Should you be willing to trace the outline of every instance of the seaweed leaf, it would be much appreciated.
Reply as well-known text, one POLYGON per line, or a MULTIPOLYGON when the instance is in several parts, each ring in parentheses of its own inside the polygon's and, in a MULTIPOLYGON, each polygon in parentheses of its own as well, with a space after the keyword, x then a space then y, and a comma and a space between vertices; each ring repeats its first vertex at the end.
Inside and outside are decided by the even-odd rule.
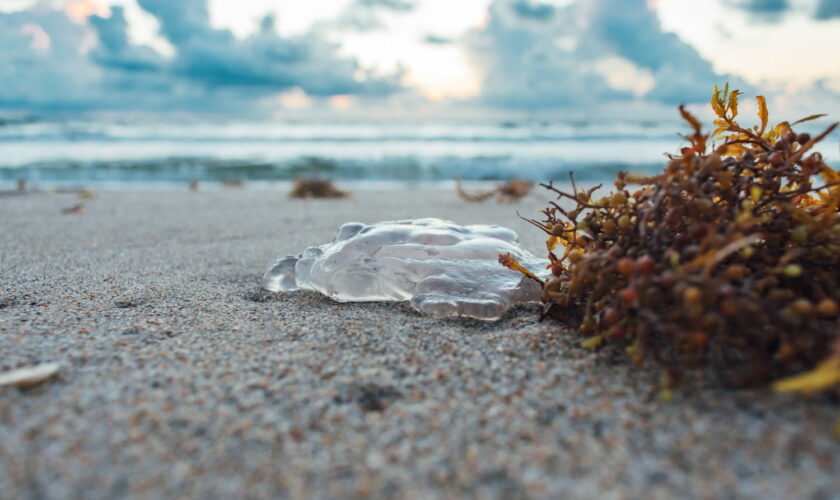
POLYGON ((767 126, 769 118, 769 114, 766 103, 766 100, 764 96, 759 95, 756 98, 758 105, 758 115, 761 121, 761 125, 757 135, 763 136, 765 130, 767 126))
POLYGON ((519 263, 510 253, 499 255, 499 263, 511 270, 519 272, 524 275, 536 281, 544 286, 545 282, 519 263))
POLYGON ((711 100, 711 106, 716 115, 721 118, 725 118, 725 108, 722 101, 720 97, 720 89, 715 84, 713 94, 711 100))
POLYGON ((787 378, 778 381, 773 384, 774 390, 778 392, 814 392, 826 389, 834 386, 840 383, 840 365, 837 360, 832 359, 828 359, 819 364, 816 368, 808 372, 787 378))
POLYGON ((731 118, 733 119, 737 116, 738 112, 738 96, 740 92, 736 90, 729 93, 729 99, 728 108, 731 112, 731 118))
POLYGON ((827 116, 827 114, 814 114, 796 121, 791 125, 794 125, 814 120, 827 116))

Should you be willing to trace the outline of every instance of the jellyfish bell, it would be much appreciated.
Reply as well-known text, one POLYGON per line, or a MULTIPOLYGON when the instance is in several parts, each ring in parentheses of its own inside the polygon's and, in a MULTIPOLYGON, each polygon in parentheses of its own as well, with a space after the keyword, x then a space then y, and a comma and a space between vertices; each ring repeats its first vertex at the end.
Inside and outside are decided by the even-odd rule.
POLYGON ((539 300, 541 288, 538 282, 498 264, 499 255, 509 254, 532 272, 545 276, 547 261, 537 257, 520 246, 515 232, 502 226, 486 225, 461 226, 449 221, 428 218, 423 219, 383 222, 372 224, 348 223, 341 226, 330 242, 278 260, 263 275, 261 286, 268 291, 287 292, 301 289, 317 291, 339 302, 388 301, 409 301, 412 307, 422 314, 436 318, 467 317, 485 320, 498 320, 515 304, 539 300))

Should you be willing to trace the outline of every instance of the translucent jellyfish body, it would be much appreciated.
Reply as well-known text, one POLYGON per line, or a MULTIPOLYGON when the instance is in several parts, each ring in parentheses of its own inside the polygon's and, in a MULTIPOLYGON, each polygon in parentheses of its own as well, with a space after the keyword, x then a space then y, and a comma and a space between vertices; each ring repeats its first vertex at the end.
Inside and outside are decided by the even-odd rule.
POLYGON ((304 250, 301 254, 281 258, 266 271, 262 279, 262 288, 277 292, 304 289, 317 291, 341 302, 376 301, 408 301, 420 313, 436 318, 469 317, 484 320, 497 320, 515 304, 538 300, 541 286, 533 280, 501 266, 498 261, 499 255, 509 253, 523 265, 536 274, 545 274, 546 261, 535 256, 520 246, 515 231, 499 226, 481 225, 461 226, 448 221, 429 219, 383 222, 370 225, 351 223, 343 224, 331 242, 304 250))

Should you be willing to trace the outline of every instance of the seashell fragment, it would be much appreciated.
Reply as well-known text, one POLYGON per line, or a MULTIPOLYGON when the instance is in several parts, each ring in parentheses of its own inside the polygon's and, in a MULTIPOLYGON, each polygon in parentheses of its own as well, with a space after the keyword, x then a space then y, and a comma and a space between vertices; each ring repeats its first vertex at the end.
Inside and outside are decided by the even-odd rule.
POLYGON ((48 380, 57 374, 60 368, 59 363, 45 363, 39 365, 12 370, 4 373, 0 373, 0 387, 7 386, 12 386, 22 388, 33 386, 39 384, 48 380))

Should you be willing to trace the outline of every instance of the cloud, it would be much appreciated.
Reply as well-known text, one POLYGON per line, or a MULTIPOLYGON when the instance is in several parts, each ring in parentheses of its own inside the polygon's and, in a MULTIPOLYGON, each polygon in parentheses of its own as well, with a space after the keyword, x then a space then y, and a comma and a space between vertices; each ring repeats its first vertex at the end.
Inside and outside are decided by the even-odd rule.
POLYGON ((428 34, 423 37, 422 41, 427 44, 434 45, 446 45, 454 43, 454 39, 434 34, 428 34))
MULTIPOLYGON (((612 91, 603 76, 593 69, 581 65, 581 59, 574 49, 562 50, 554 40, 559 37, 575 38, 572 25, 554 21, 550 23, 525 23, 516 10, 516 2, 505 0, 495 0, 490 8, 486 25, 468 35, 468 42, 477 65, 485 72, 480 100, 492 106, 508 108, 540 109, 548 107, 588 106, 601 97, 629 97, 626 93, 612 91)), ((572 14, 566 10, 555 18, 566 18, 572 14)))
POLYGON ((416 6, 414 1, 404 0, 354 0, 344 11, 336 23, 339 27, 356 31, 363 32, 375 31, 385 27, 381 20, 381 16, 383 12, 388 12, 402 14, 408 13, 414 10, 416 6))
POLYGON ((357 0, 357 5, 367 7, 381 8, 396 11, 407 12, 412 10, 416 7, 414 1, 402 0, 357 0))
POLYGON ((715 73, 710 62, 706 60, 690 45, 673 33, 663 31, 655 11, 650 8, 644 0, 596 0, 586 3, 587 28, 582 37, 589 49, 594 55, 612 52, 651 72, 656 83, 648 94, 649 98, 671 104, 683 102, 697 102, 706 100, 711 85, 724 77, 715 73))
MULTIPOLYGON (((769 22, 777 22, 782 19, 782 15, 794 8, 789 0, 742 0, 734 4, 734 5, 769 22)), ((812 12, 813 18, 817 20, 828 20, 840 17, 840 0, 817 0, 816 7, 812 12)))
POLYGON ((740 7, 749 11, 762 14, 775 14, 782 13, 790 9, 790 5, 788 0, 748 0, 740 3, 740 7))
POLYGON ((72 108, 85 107, 96 101, 96 94, 100 89, 97 76, 99 69, 78 54, 77 50, 89 42, 88 34, 85 28, 70 21, 63 12, 40 8, 35 11, 0 14, 0 68, 0 107, 13 108, 72 108), (45 36, 50 44, 38 44, 33 36, 45 36))
POLYGON ((108 18, 94 15, 87 18, 97 34, 100 44, 92 53, 91 57, 102 66, 128 71, 152 71, 160 69, 165 62, 161 55, 149 47, 137 46, 130 44, 127 34, 128 27, 122 7, 112 7, 111 14, 108 18))
POLYGON ((281 37, 274 31, 274 18, 266 17, 260 24, 261 29, 247 38, 239 39, 227 30, 211 27, 206 0, 138 0, 139 6, 159 20, 161 35, 173 46, 174 54, 167 58, 150 47, 133 45, 128 36, 128 25, 122 7, 113 7, 109 16, 90 16, 88 27, 71 21, 64 12, 42 7, 23 12, 0 14, 0 68, 0 107, 36 108, 40 110, 80 109, 169 109, 253 111, 284 91, 298 88, 312 96, 356 95, 365 96, 387 95, 400 90, 400 74, 378 75, 362 67, 356 59, 340 55, 337 47, 315 31, 292 37, 281 37), (40 28, 50 42, 46 50, 40 28), (34 36, 41 37, 37 48, 32 40, 34 36))
POLYGON ((826 20, 840 17, 840 0, 820 0, 814 17, 821 20, 826 20))
POLYGON ((549 19, 555 14, 556 8, 550 4, 536 2, 529 0, 516 0, 511 5, 512 9, 516 14, 522 18, 541 21, 549 19))
MULTIPOLYGON (((521 0, 495 0, 491 6, 487 24, 469 35, 469 44, 476 61, 485 74, 481 100, 495 106, 533 109, 589 106, 606 101, 641 97, 668 104, 705 101, 713 84, 726 78, 715 73, 710 63, 699 55, 697 51, 674 34, 663 31, 655 12, 642 0, 592 0, 561 7, 551 7, 551 15, 545 9, 539 17, 540 23, 529 22, 533 16, 523 20, 521 0)), ((539 4, 528 2, 529 9, 537 9, 539 4)))
POLYGON ((742 10, 752 17, 759 21, 770 23, 776 23, 782 20, 785 14, 789 12, 792 8, 789 0, 734 0, 724 4, 725 7, 734 7, 742 10))
POLYGON ((395 78, 378 78, 362 69, 356 60, 338 56, 338 47, 312 31, 302 36, 283 38, 275 35, 273 18, 263 19, 261 31, 243 40, 238 40, 230 31, 211 28, 205 0, 184 0, 178 3, 167 0, 137 0, 140 6, 160 20, 162 34, 175 46, 176 54, 171 67, 173 73, 202 85, 251 87, 272 90, 299 87, 310 95, 325 96, 344 94, 378 95, 391 93, 398 88, 395 78))

